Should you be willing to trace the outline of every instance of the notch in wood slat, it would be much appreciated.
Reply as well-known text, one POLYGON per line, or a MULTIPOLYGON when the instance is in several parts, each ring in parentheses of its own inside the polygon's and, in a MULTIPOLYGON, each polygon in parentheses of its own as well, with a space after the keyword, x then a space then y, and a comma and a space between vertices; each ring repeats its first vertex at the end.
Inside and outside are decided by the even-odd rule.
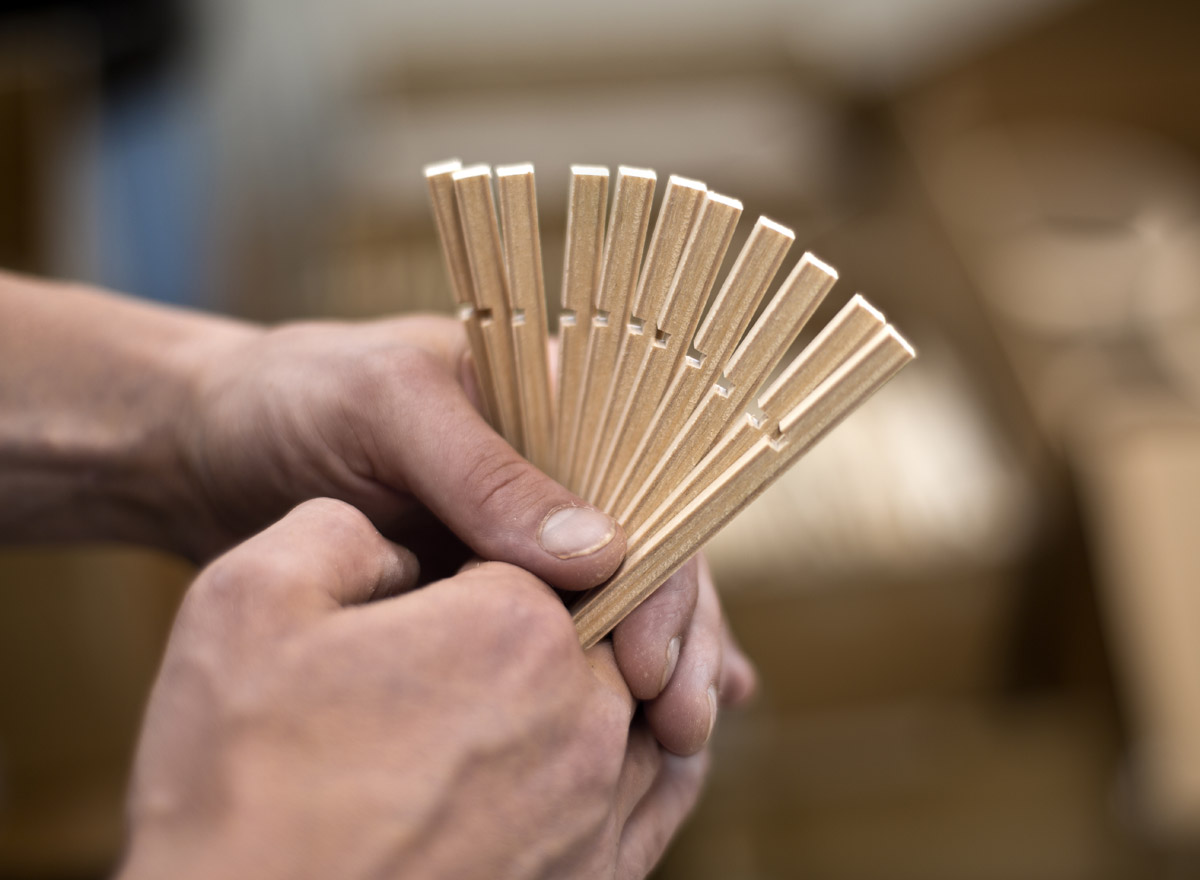
POLYGON ((543 271, 534 171, 532 164, 502 166, 496 169, 496 184, 508 285, 512 336, 526 457, 547 474, 554 471, 554 420, 547 346, 548 338, 543 271))
POLYGON ((805 401, 781 419, 779 437, 762 437, 732 467, 698 493, 692 502, 676 510, 658 531, 631 547, 625 561, 608 583, 588 593, 572 610, 581 645, 586 648, 595 644, 646 598, 732 518, 826 434, 915 356, 915 352, 890 326, 877 335, 861 351, 831 374, 805 401))
POLYGON ((609 176, 609 169, 596 166, 572 166, 570 182, 561 302, 567 320, 560 320, 558 378, 558 398, 556 410, 556 477, 564 481, 570 466, 585 376, 586 351, 594 310, 594 294, 598 284, 604 238, 609 176))

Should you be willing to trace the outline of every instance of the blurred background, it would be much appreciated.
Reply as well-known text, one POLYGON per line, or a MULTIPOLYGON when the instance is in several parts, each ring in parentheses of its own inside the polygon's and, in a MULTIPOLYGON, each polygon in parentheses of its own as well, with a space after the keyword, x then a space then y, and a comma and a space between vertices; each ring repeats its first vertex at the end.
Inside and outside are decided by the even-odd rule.
MULTIPOLYGON (((420 171, 435 160, 537 163, 549 295, 557 299, 569 163, 642 165, 699 179, 746 203, 745 229, 760 212, 796 229, 798 246, 838 266, 842 279, 817 323, 858 290, 882 306, 923 356, 732 525, 710 549, 731 622, 763 674, 756 705, 719 726, 715 769, 703 803, 656 875, 662 878, 1123 878, 1200 876, 1200 108, 1199 11, 1186 0, 741 0, 737 3, 610 1, 601 8, 543 0, 340 0, 3 0, 0 4, 0 266, 91 281, 136 295, 270 321, 448 308, 451 300, 420 171)), ((103 547, 0 552, 0 877, 104 877, 121 846, 121 799, 139 716, 188 567, 160 554, 103 547)))

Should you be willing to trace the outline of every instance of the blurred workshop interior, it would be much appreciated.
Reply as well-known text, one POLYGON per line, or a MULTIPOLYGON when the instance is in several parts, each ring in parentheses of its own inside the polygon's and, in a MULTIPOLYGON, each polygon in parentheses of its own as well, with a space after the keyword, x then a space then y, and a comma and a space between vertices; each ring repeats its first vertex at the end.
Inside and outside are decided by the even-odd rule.
MULTIPOLYGON (((741 0, 737 3, 613 0, 602 8, 542 0, 202 0, 8 0, 0 4, 0 265, 265 321, 452 308, 420 169, 438 159, 536 163, 551 315, 555 314, 569 163, 638 165, 699 179, 795 230, 798 243, 840 270, 826 313, 862 290, 916 343, 922 357, 724 531, 709 550, 730 621, 762 675, 761 693, 747 713, 722 718, 707 795, 655 877, 715 878, 1132 878, 1200 876, 1200 107, 1199 10, 1184 0, 741 0)), ((108 546, 0 551, 0 878, 104 877, 121 847, 123 791, 142 705, 189 567, 153 552, 108 546)))

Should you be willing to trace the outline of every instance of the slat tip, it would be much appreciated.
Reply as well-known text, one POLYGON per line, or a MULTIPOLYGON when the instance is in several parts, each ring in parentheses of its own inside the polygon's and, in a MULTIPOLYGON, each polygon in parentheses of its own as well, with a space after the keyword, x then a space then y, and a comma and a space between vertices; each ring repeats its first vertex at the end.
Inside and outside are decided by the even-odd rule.
POLYGON ((636 177, 651 180, 657 180, 657 175, 655 171, 651 169, 641 168, 626 166, 619 166, 618 171, 619 175, 630 177, 636 177))
POLYGON ((909 360, 917 358, 917 352, 914 346, 905 339, 890 323, 886 328, 889 337, 901 346, 907 354, 909 360))
POLYGON ((669 186, 689 188, 701 192, 707 192, 707 185, 700 181, 672 174, 669 178, 669 186))
POLYGON ((456 159, 449 159, 426 165, 423 170, 426 178, 431 178, 458 171, 462 168, 462 164, 460 160, 456 159))
POLYGON ((495 167, 495 173, 497 177, 519 176, 534 173, 534 164, 526 162, 495 167))
POLYGON ((570 169, 572 176, 584 176, 609 177, 610 173, 608 168, 603 166, 589 165, 571 165, 570 169))
POLYGON ((491 168, 486 164, 476 164, 459 170, 454 172, 452 176, 453 180, 457 181, 476 177, 491 176, 491 168))
POLYGON ((794 241, 795 235, 793 230, 778 223, 764 216, 760 216, 757 222, 757 225, 770 229, 781 234, 794 241))
POLYGON ((801 262, 812 266, 836 280, 839 276, 837 270, 810 252, 806 252, 801 259, 801 262))
POLYGON ((743 211, 743 205, 741 201, 733 198, 709 191, 706 196, 708 200, 722 204, 739 211, 743 211))
POLYGON ((851 308, 867 312, 881 324, 886 324, 886 318, 882 311, 874 306, 860 293, 856 293, 852 298, 850 302, 851 308))

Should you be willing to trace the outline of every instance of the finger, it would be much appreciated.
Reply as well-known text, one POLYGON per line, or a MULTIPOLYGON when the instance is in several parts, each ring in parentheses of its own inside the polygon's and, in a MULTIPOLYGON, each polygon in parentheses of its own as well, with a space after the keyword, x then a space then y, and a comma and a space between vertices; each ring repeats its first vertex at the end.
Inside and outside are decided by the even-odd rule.
POLYGON ((343 502, 324 498, 304 502, 276 523, 219 558, 201 573, 192 591, 198 603, 236 609, 239 618, 289 624, 315 613, 395 595, 415 586, 420 572, 416 559, 409 551, 384 539, 362 512, 343 502))
POLYGON ((722 666, 719 684, 720 705, 724 706, 737 707, 745 704, 752 698, 757 690, 757 673, 752 663, 744 653, 726 622, 722 627, 722 666))
POLYGON ((652 788, 662 768, 665 754, 643 720, 639 719, 634 721, 629 733, 625 758, 618 781, 615 808, 620 824, 624 825, 638 805, 652 788))
POLYGON ((613 519, 575 495, 527 462, 484 421, 467 397, 453 370, 438 358, 414 356, 402 366, 404 377, 381 403, 383 432, 376 439, 381 449, 381 475, 391 484, 405 486, 481 557, 515 564, 562 589, 585 589, 603 582, 618 566, 625 553, 625 535, 613 519))
POLYGON ((611 695, 616 718, 623 725, 628 726, 637 708, 637 701, 629 690, 614 657, 611 643, 604 641, 585 651, 585 656, 593 674, 603 690, 611 695))
POLYGON ((702 561, 699 570, 699 592, 696 608, 682 646, 675 671, 663 693, 646 705, 646 716, 657 738, 664 748, 679 755, 689 755, 698 752, 710 738, 716 719, 718 703, 718 691, 722 665, 722 628, 719 601, 706 565, 702 561))
POLYGON ((612 635, 616 659, 630 689, 639 700, 649 700, 658 696, 667 685, 676 667, 683 641, 691 623, 698 596, 698 559, 693 558, 616 627, 612 635))
POLYGON ((663 756, 662 767, 653 785, 630 816, 624 827, 618 849, 616 878, 643 878, 651 871, 661 858, 673 836, 692 810, 699 798, 708 767, 709 757, 707 751, 688 757, 668 755, 663 756))

